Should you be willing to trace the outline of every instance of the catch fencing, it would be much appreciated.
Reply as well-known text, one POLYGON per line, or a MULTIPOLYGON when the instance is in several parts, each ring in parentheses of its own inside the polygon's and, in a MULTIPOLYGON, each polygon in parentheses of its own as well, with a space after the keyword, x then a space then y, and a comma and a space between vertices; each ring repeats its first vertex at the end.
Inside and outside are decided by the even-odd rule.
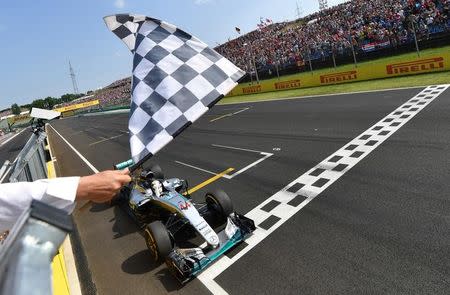
POLYGON ((261 80, 260 83, 241 83, 230 92, 227 96, 233 96, 285 90, 311 87, 345 83, 359 81, 364 81, 385 78, 445 71, 450 71, 450 52, 420 58, 413 58, 399 62, 367 63, 358 67, 352 68, 345 71, 336 71, 332 70, 326 71, 322 71, 316 74, 304 73, 282 77, 279 79, 261 80))

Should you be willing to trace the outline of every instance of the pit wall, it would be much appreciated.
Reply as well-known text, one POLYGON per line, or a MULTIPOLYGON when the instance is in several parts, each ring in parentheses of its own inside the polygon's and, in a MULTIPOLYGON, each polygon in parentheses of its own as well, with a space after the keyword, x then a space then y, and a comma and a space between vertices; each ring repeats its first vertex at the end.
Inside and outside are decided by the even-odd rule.
POLYGON ((418 58, 400 62, 390 63, 373 63, 375 64, 366 63, 350 70, 340 72, 332 70, 328 72, 317 74, 305 72, 294 75, 272 79, 260 81, 260 83, 243 83, 234 88, 226 97, 284 90, 312 87, 360 81, 365 81, 383 78, 403 76, 425 73, 445 71, 450 71, 450 52, 431 57, 418 58))

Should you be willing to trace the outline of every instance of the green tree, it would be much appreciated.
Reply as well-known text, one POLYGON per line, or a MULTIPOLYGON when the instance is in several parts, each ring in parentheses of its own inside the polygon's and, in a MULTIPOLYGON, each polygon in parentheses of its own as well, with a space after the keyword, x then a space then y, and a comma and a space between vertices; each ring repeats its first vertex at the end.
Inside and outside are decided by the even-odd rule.
POLYGON ((59 99, 51 97, 46 97, 44 100, 44 107, 47 109, 52 109, 54 105, 58 104, 59 103, 59 99))
POLYGON ((31 104, 25 104, 20 106, 22 110, 23 109, 29 109, 27 110, 31 111, 31 104))
POLYGON ((11 106, 11 110, 14 115, 19 115, 21 112, 21 110, 19 106, 17 106, 19 105, 15 103, 11 106))
POLYGON ((31 104, 31 107, 34 107, 44 109, 45 107, 45 101, 42 99, 38 99, 34 100, 31 104))
POLYGON ((60 99, 61 99, 61 102, 69 102, 81 97, 85 95, 82 93, 79 94, 66 94, 62 95, 60 99))

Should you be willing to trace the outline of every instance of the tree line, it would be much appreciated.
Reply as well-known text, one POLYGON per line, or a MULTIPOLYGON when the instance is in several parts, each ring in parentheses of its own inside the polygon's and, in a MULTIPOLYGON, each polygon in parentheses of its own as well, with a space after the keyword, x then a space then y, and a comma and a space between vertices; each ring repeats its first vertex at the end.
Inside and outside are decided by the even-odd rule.
POLYGON ((44 109, 53 109, 54 106, 62 103, 66 103, 72 101, 81 97, 85 95, 83 94, 64 94, 59 98, 51 97, 47 97, 43 99, 37 99, 35 100, 31 103, 20 106, 16 103, 14 103, 11 107, 12 114, 17 115, 21 114, 21 109, 26 109, 30 110, 34 107, 44 109))

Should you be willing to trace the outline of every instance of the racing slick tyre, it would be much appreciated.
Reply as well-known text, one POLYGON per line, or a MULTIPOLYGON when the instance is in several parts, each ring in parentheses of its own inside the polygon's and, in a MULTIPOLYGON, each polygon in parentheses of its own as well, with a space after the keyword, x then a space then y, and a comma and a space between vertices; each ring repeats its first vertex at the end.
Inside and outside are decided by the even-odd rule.
POLYGON ((172 251, 173 247, 172 241, 168 232, 164 224, 160 221, 154 221, 146 226, 144 230, 144 235, 146 242, 147 246, 155 260, 156 261, 160 260, 164 260, 169 254, 172 251))
POLYGON ((151 165, 150 169, 153 173, 155 179, 164 179, 164 174, 160 166, 156 164, 152 166, 151 165))
POLYGON ((231 199, 224 190, 216 190, 212 192, 207 192, 205 196, 205 200, 208 205, 216 210, 225 218, 229 216, 230 214, 234 212, 233 205, 231 199))

